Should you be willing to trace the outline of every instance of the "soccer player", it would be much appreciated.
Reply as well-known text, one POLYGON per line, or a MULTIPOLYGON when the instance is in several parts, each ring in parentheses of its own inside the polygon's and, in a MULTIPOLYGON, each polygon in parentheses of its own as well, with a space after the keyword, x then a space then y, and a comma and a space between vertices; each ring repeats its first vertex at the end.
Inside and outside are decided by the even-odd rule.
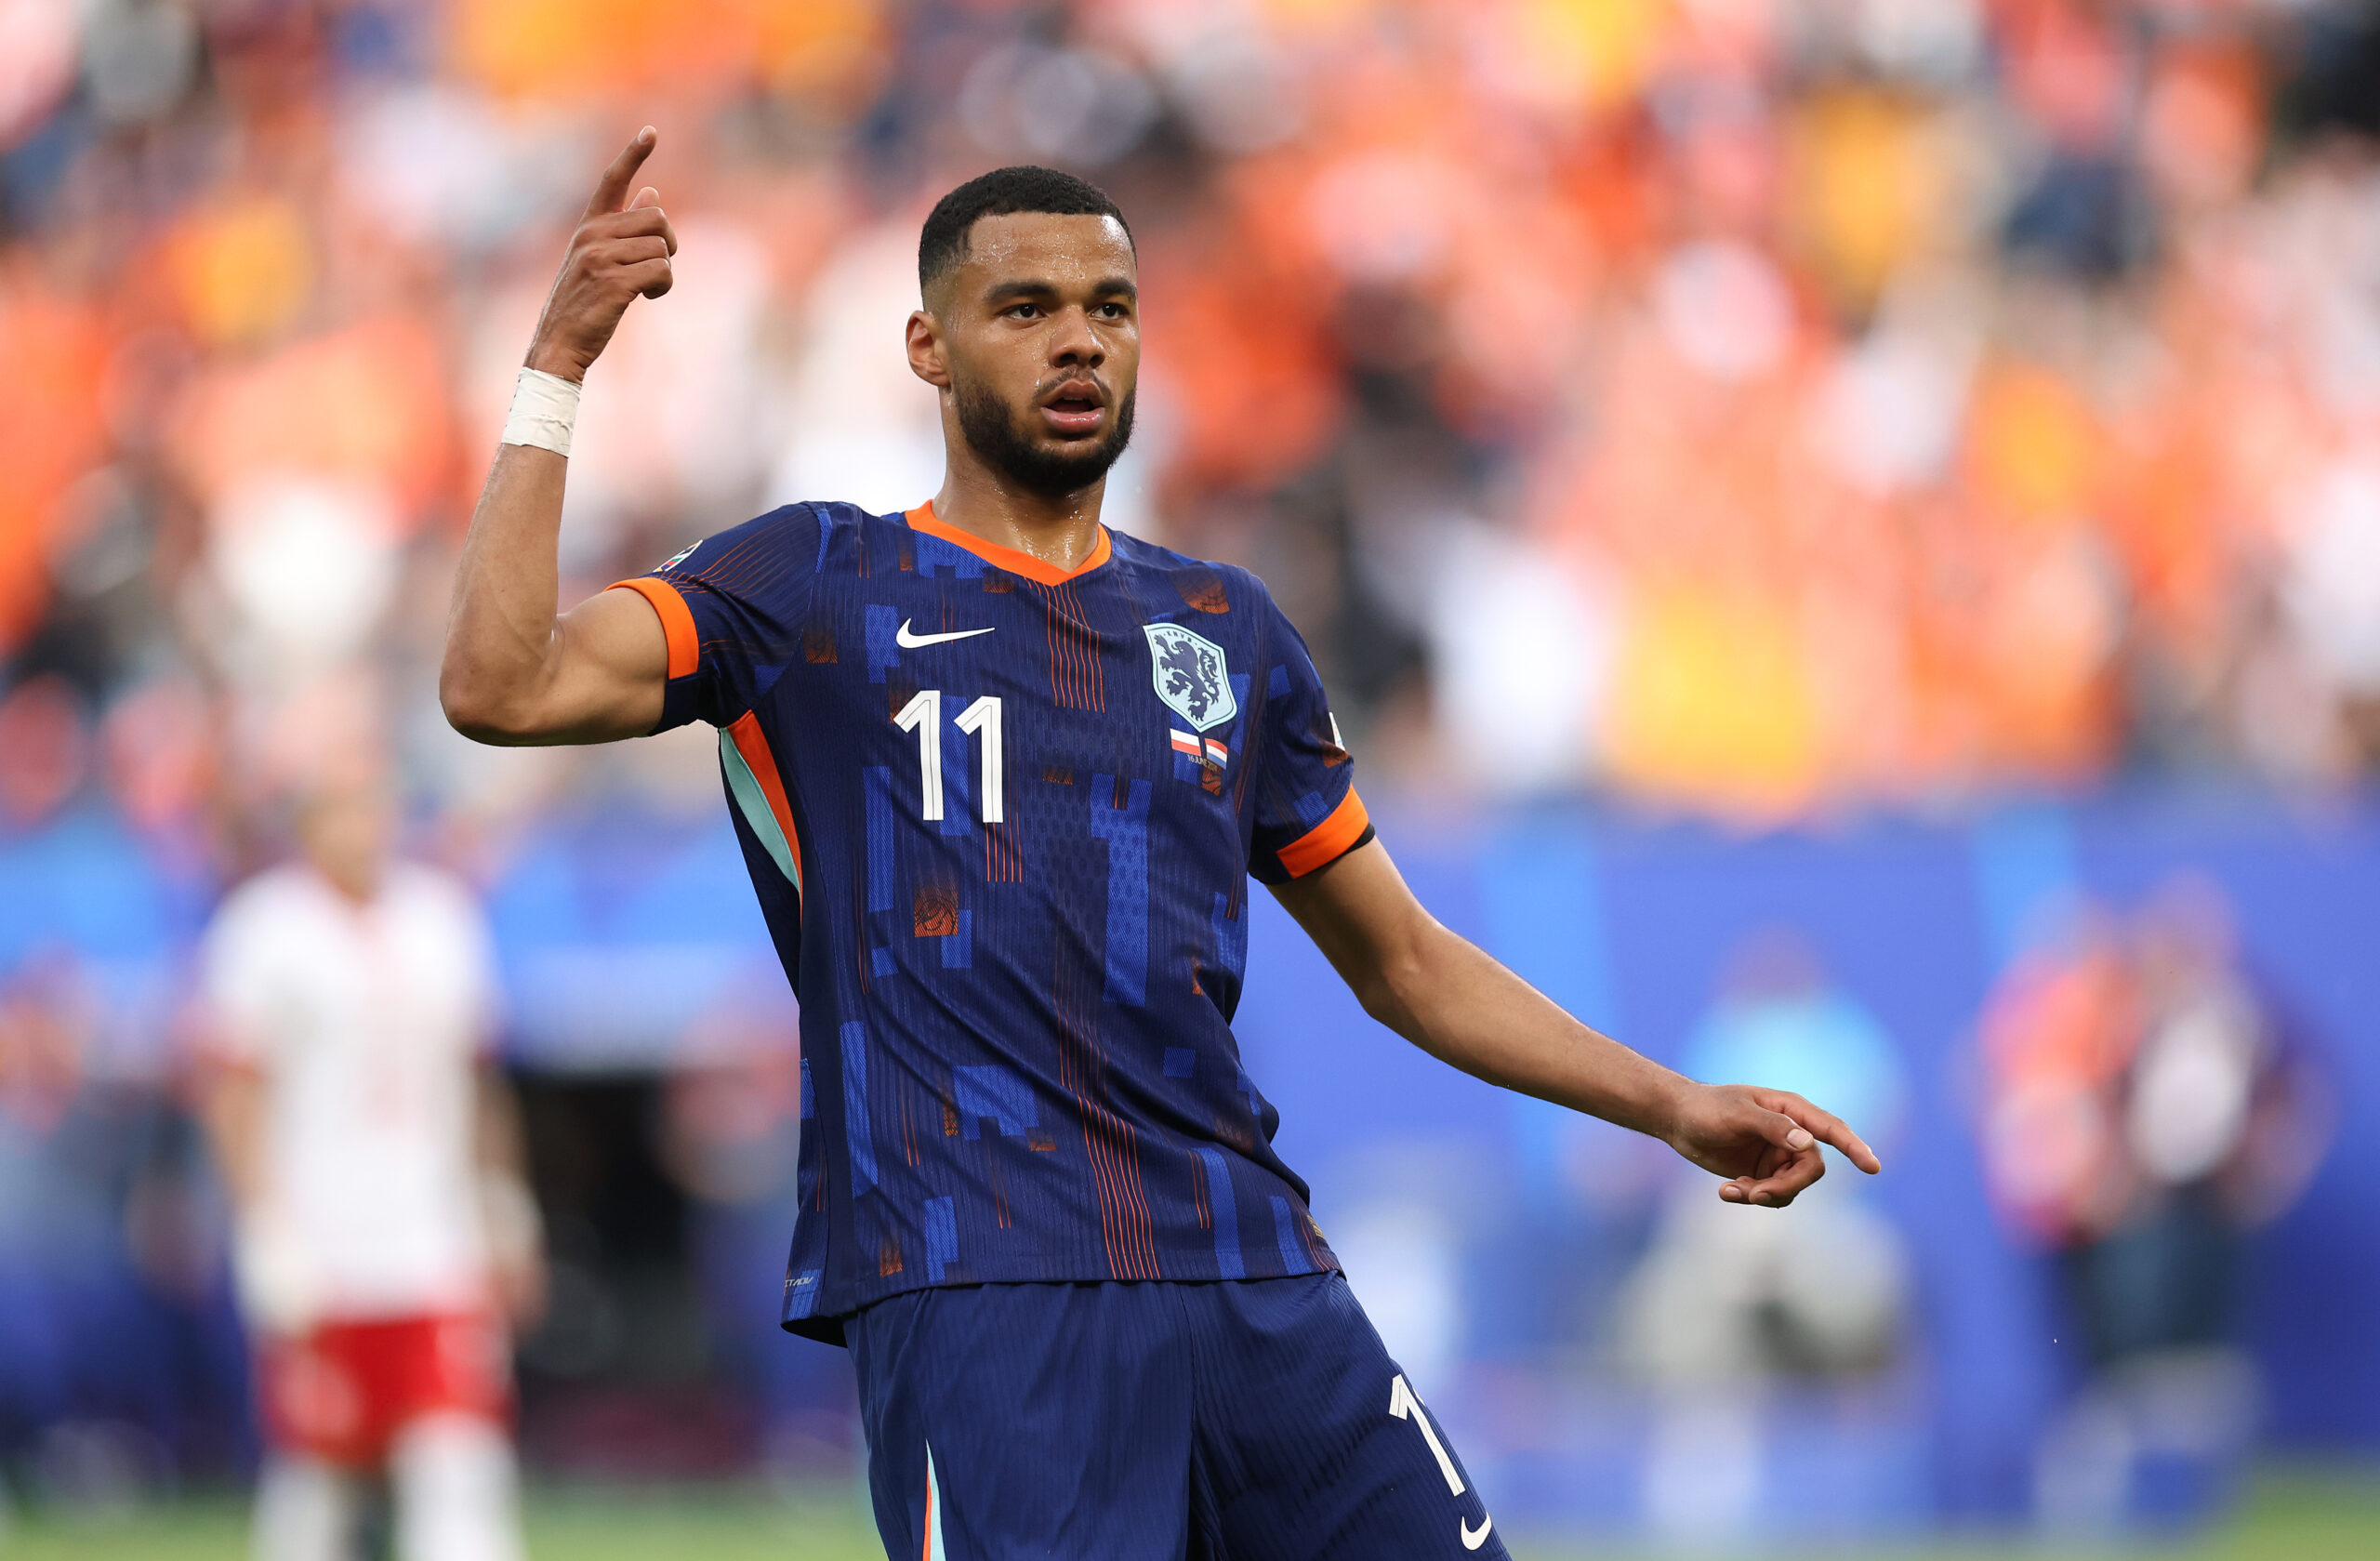
POLYGON ((542 1288, 534 1209, 522 1182, 509 1092, 478 1060, 492 1033, 493 984, 485 923, 467 888, 433 869, 390 860, 393 810, 377 782, 349 776, 309 796, 298 814, 301 859, 256 876, 229 895, 204 940, 201 978, 206 1033, 205 1119, 235 1210, 235 1278, 258 1359, 258 1396, 270 1449, 255 1509, 257 1561, 343 1561, 359 1554, 368 1488, 384 1475, 391 1490, 398 1561, 517 1561, 507 1316, 534 1311, 542 1288))
POLYGON ((801 1007, 805 1119, 785 1326, 850 1345, 859 1379, 876 1517, 891 1556, 1361 1558, 1504 1554, 1480 1493, 1349 1294, 1297 1178, 1270 1147, 1277 1117, 1241 1065, 1229 1025, 1242 986, 1250 875, 1278 896, 1379 1020, 1462 1070, 1663 1138, 1742 1204, 1781 1206, 1822 1173, 1821 1141, 1874 1171, 1874 1157, 1843 1122, 1788 1092, 1693 1083, 1580 1025, 1421 909, 1375 836, 1305 647, 1253 575, 1156 548, 1100 525, 1104 477, 1130 437, 1140 349, 1135 246, 1121 212, 1096 188, 1048 168, 1004 167, 950 192, 924 222, 907 361, 939 393, 947 470, 940 491, 904 515, 800 502, 727 531, 558 615, 557 543, 575 392, 633 298, 667 292, 675 237, 652 187, 630 191, 657 138, 648 126, 602 177, 546 307, 461 562, 440 692, 456 726, 488 743, 600 742, 708 721, 750 877, 801 1007))

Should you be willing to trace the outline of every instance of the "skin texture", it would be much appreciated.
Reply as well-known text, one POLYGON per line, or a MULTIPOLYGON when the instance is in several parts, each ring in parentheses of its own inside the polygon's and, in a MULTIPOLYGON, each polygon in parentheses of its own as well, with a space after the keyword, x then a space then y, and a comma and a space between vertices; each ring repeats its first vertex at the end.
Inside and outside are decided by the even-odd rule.
POLYGON ((962 428, 962 400, 968 390, 999 408, 1014 438, 1049 456, 1115 441, 1120 414, 1136 387, 1140 355, 1136 258, 1121 224, 1104 217, 1015 214, 981 218, 970 231, 967 258, 936 282, 927 305, 908 318, 906 341, 911 370, 938 391, 946 454, 945 479, 933 502, 937 518, 962 531, 1072 570, 1097 543, 1105 468, 1079 486, 1053 489, 1028 484, 988 459, 962 428), (1058 428, 1041 412, 1042 403, 1069 393, 1098 402, 1091 427, 1058 428))
MULTIPOLYGON (((1072 570, 1097 546, 1105 462, 1085 458, 1080 484, 1048 482, 1048 468, 1119 441, 1140 362, 1137 263, 1122 225, 1101 217, 1014 214, 978 220, 961 263, 936 279, 905 331, 911 369, 939 393, 947 462, 934 513, 946 524, 1072 570), (1028 481, 968 437, 968 416, 1004 417, 1011 439, 1034 452, 1041 481, 1028 481), (1086 403, 1072 416, 1051 405, 1071 394, 1086 403)), ((1463 1072, 1655 1136, 1719 1178, 1722 1199, 1759 1207, 1782 1207, 1825 1172, 1820 1143, 1832 1144, 1866 1172, 1882 1169, 1871 1151, 1839 1119, 1790 1091, 1693 1082, 1585 1026, 1427 913, 1377 840, 1275 892, 1378 1021, 1463 1072)), ((474 517, 458 579, 440 691, 449 720, 469 736, 506 744, 602 742, 650 731, 660 715, 667 653, 659 622, 641 595, 611 590, 556 615, 556 550, 566 461, 544 450, 504 445, 474 517)), ((656 139, 648 127, 610 167, 588 203, 527 361, 573 379, 585 375, 634 298, 666 292, 674 241, 652 189, 626 197, 656 139)))
POLYGON ((1840 1119, 1789 1091, 1696 1083, 1580 1024, 1483 951, 1435 921, 1407 887, 1384 846, 1375 840, 1312 874, 1276 887, 1274 893, 1332 963, 1372 1017, 1442 1061, 1489 1082, 1550 1101, 1662 1140, 1686 1159, 1722 1177, 1721 1198, 1760 1207, 1781 1207, 1825 1173, 1819 1143, 1831 1144, 1864 1171, 1882 1170, 1871 1150, 1840 1119))
MULTIPOLYGON (((632 591, 605 591, 558 615, 558 541, 567 460, 549 450, 502 443, 473 516, 458 571, 440 681, 441 704, 454 727, 477 741, 509 746, 605 742, 648 733, 660 720, 668 654, 663 631, 650 606, 632 591)), ((605 170, 581 218, 533 339, 525 364, 578 382, 607 343, 631 300, 668 292, 676 241, 653 187, 628 197, 637 173, 658 141, 648 126, 605 170)))

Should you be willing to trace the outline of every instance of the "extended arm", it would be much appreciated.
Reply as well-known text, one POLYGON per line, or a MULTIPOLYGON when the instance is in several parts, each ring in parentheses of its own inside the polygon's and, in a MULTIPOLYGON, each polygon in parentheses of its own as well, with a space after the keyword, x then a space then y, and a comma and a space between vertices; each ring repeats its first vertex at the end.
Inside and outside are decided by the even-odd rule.
POLYGON ((230 1204, 232 1220, 232 1265, 241 1308, 250 1326, 266 1334, 296 1336, 313 1325, 321 1299, 309 1253, 289 1220, 284 1189, 275 1186, 268 1152, 272 1079, 260 1065, 228 1053, 204 1059, 198 1075, 200 1117, 230 1204))
POLYGON ((1479 948, 1438 923, 1419 903, 1377 840, 1316 872, 1276 888, 1276 894, 1347 982, 1369 1014, 1433 1055, 1488 1082, 1541 1098, 1661 1139, 1687 1159, 1725 1178, 1719 1195, 1729 1201, 1781 1207, 1824 1173, 1818 1142, 1831 1144, 1870 1173, 1882 1169, 1871 1150, 1841 1120, 1791 1092, 1739 1085, 1712 1086, 1689 1080, 1580 1023, 1479 948))
MULTIPOLYGON (((600 742, 643 734, 660 721, 668 663, 665 633, 652 608, 632 591, 604 591, 559 614, 558 544, 567 459, 532 444, 503 443, 472 519, 458 571, 440 680, 442 707, 455 728, 480 742, 514 746, 600 742)), ((647 127, 607 169, 581 220, 536 330, 526 365, 579 383, 634 298, 666 293, 677 240, 650 187, 628 202, 627 191, 657 139, 647 127)))
POLYGON ((235 1219, 246 1219, 263 1200, 263 1154, 267 1081, 258 1068, 211 1058, 201 1065, 198 1076, 200 1119, 235 1219))
POLYGON ((501 1069, 489 1063, 481 1067, 475 1080, 474 1159, 496 1287, 501 1303, 517 1326, 531 1326, 543 1316, 548 1293, 542 1245, 542 1224, 529 1184, 524 1133, 518 1098, 501 1069))

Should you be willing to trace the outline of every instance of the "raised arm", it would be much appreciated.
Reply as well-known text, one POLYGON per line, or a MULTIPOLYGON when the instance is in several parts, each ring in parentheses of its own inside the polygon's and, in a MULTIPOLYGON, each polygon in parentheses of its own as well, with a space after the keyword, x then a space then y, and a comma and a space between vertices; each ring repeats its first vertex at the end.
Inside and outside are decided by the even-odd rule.
POLYGON ((1598 1117, 1660 1139, 1690 1161, 1724 1178, 1718 1192, 1727 1201, 1782 1207, 1824 1173, 1818 1142, 1831 1144, 1871 1174, 1882 1169, 1872 1152, 1844 1123, 1794 1093, 1752 1086, 1697 1084, 1579 1022, 1483 951, 1437 922, 1417 901, 1381 843, 1375 840, 1316 872, 1276 887, 1274 893, 1324 952, 1372 1016, 1433 1055, 1482 1079, 1598 1117))
MULTIPOLYGON (((456 579, 440 679, 441 706, 455 728, 479 742, 513 746, 602 742, 643 734, 661 720, 668 657, 665 632, 651 605, 631 590, 607 590, 559 614, 558 544, 567 459, 550 449, 506 442, 499 448, 471 522, 456 579)), ((647 126, 606 169, 578 225, 536 329, 525 365, 578 385, 636 297, 657 298, 670 287, 674 233, 652 187, 627 194, 658 138, 647 126)))

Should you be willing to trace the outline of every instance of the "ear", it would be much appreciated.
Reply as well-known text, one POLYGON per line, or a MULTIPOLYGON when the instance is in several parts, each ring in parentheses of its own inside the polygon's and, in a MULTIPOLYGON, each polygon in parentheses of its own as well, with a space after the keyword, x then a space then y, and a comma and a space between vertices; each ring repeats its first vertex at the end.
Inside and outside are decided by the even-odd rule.
POLYGON ((906 321, 906 356, 913 374, 922 380, 940 389, 949 388, 951 377, 943 347, 939 324, 929 311, 920 310, 912 312, 906 321))

